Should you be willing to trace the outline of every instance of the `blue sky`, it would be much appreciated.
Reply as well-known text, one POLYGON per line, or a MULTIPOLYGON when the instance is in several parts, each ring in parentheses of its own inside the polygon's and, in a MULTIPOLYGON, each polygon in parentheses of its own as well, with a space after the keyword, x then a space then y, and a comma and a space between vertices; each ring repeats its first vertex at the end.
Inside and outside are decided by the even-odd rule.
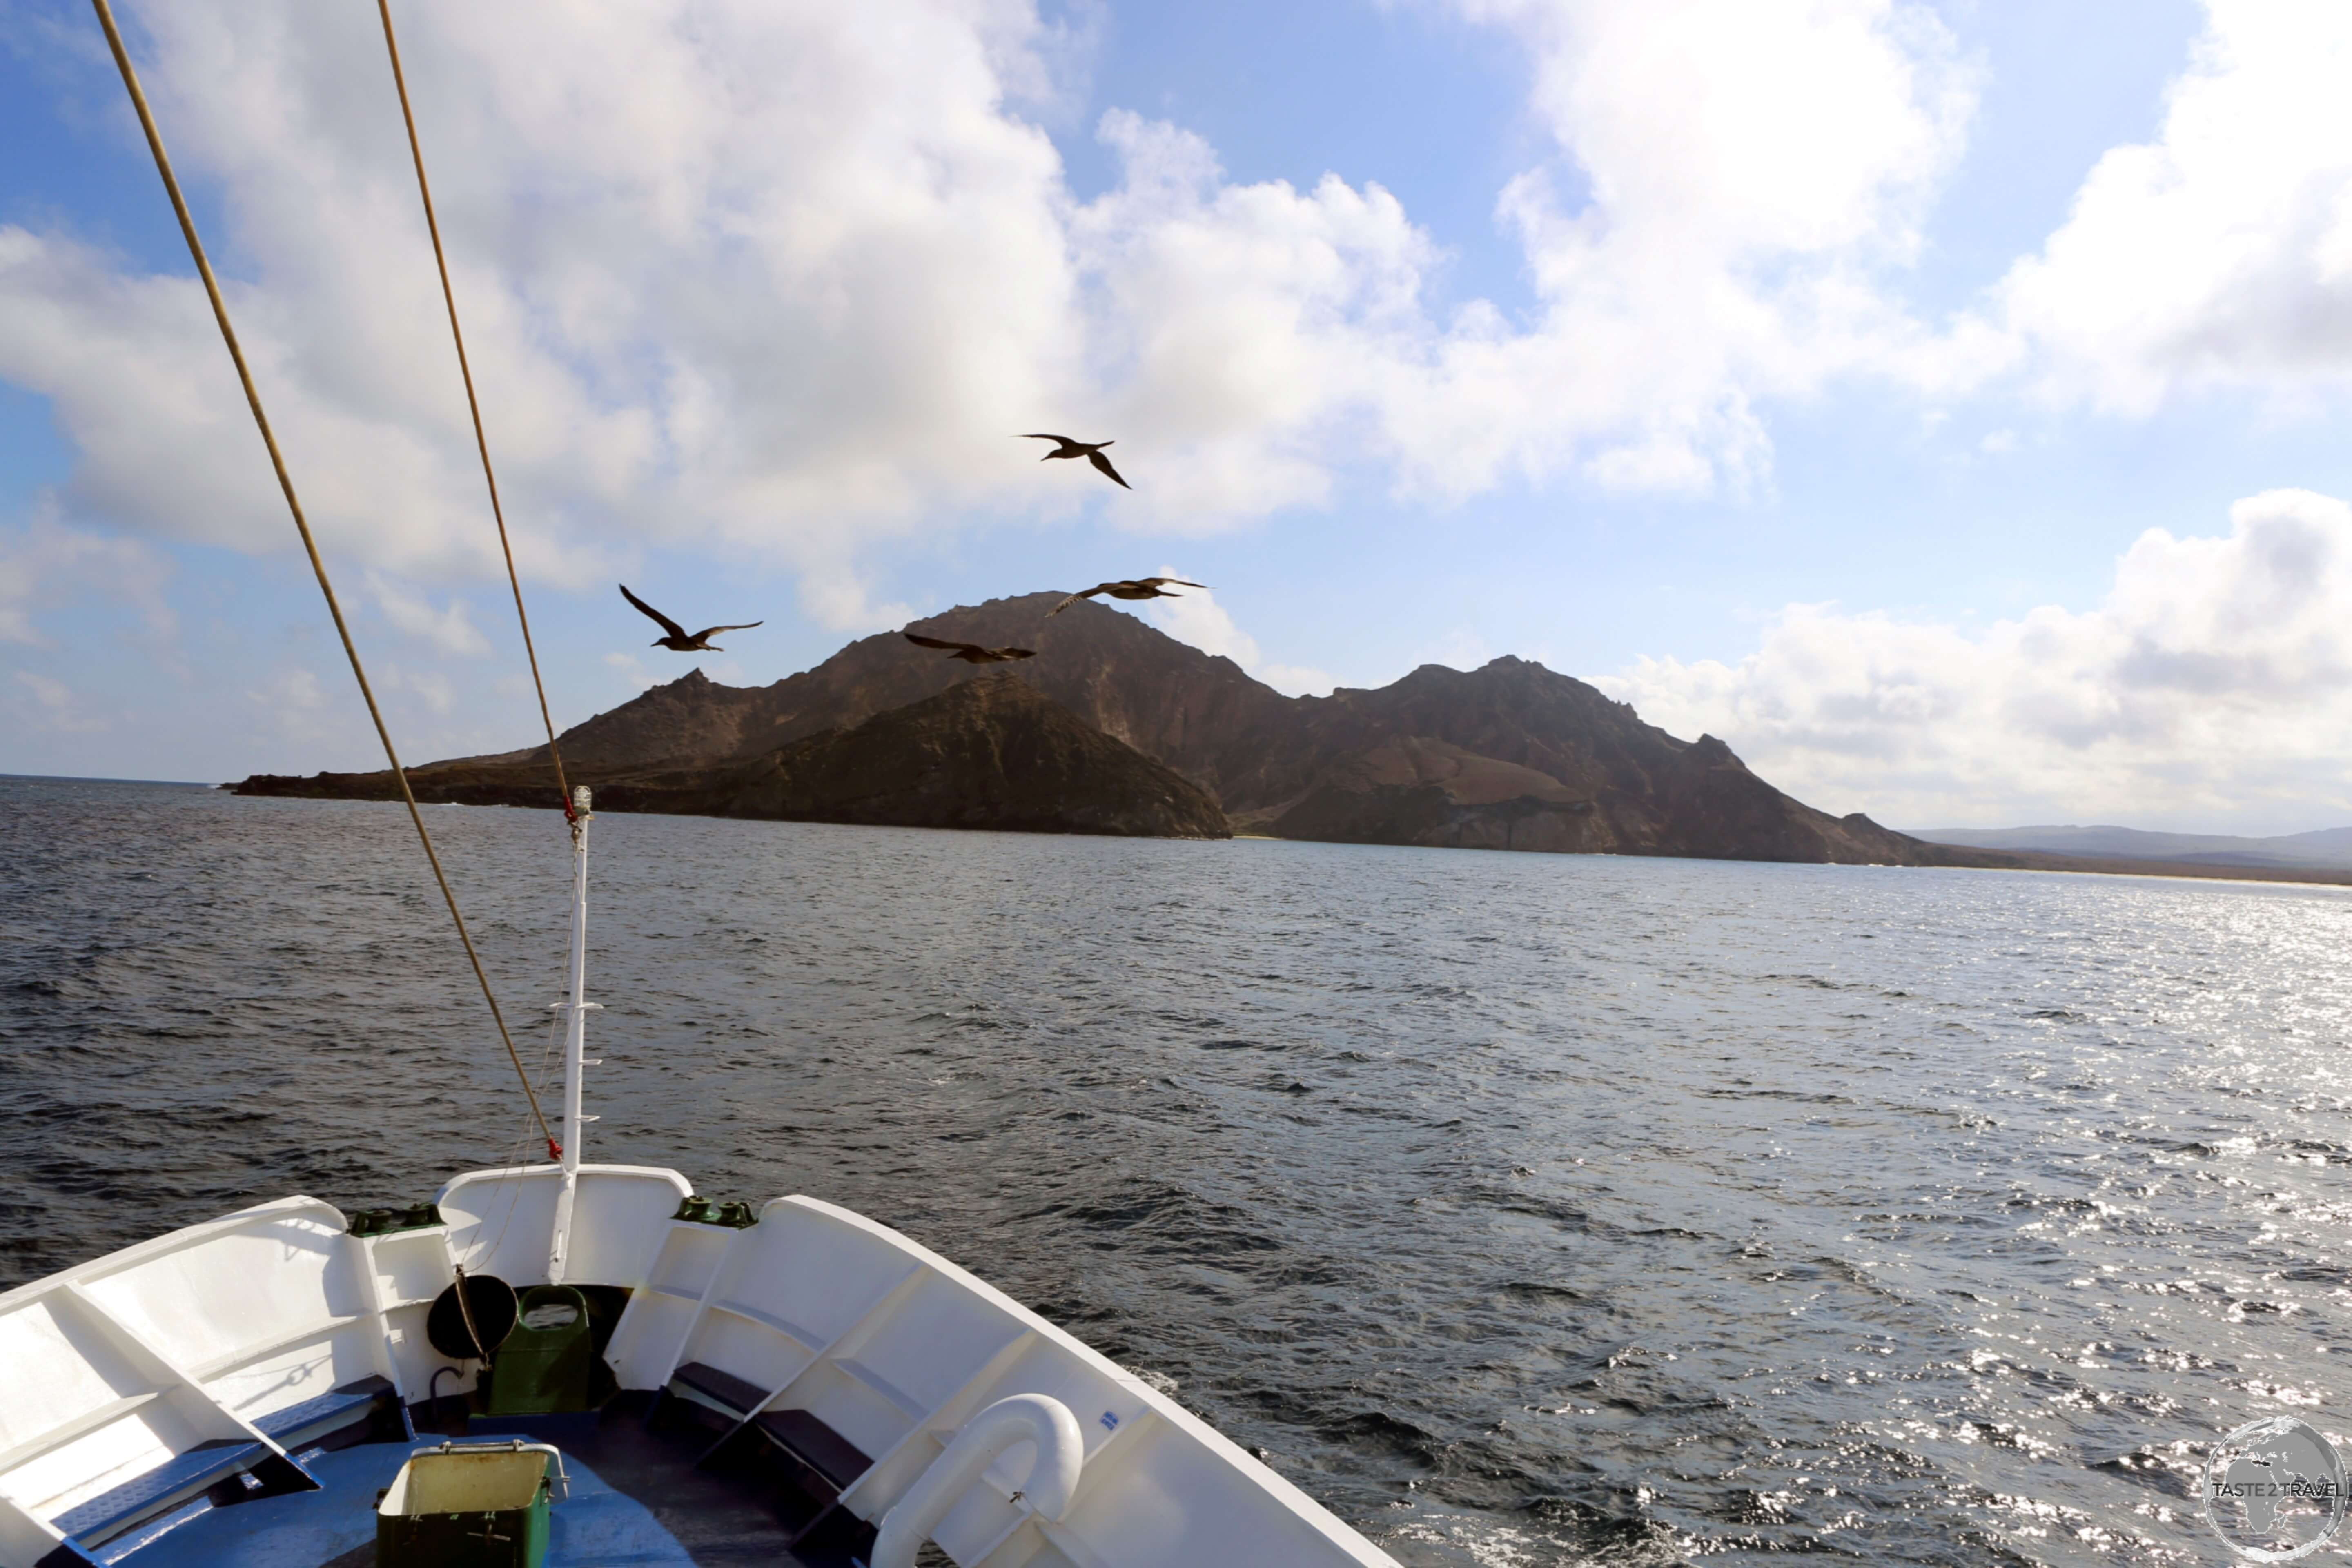
MULTIPOLYGON (((2352 358, 2352 132, 2334 109, 2352 28, 2335 7, 2108 0, 2039 5, 1538 0, 1265 5, 769 5, 475 10, 424 0, 397 11, 561 721, 684 672, 611 589, 616 576, 688 621, 767 618, 702 664, 716 679, 771 681, 864 634, 960 602, 1171 568, 1216 589, 1146 615, 1293 691, 1385 683, 1418 665, 1519 654, 1599 683, 1677 733, 1718 732, 1768 778, 1822 805, 1915 826, 2060 819, 2278 832, 2352 820, 2352 525, 2344 374, 2352 358), (1117 438, 1131 495, 1008 437, 1065 426, 1117 438)), ((0 770, 205 778, 368 764, 373 746, 86 8, 9 0, 0 51, 0 770)), ((373 20, 365 6, 130 5, 141 64, 410 759, 520 745, 534 729, 373 20)))

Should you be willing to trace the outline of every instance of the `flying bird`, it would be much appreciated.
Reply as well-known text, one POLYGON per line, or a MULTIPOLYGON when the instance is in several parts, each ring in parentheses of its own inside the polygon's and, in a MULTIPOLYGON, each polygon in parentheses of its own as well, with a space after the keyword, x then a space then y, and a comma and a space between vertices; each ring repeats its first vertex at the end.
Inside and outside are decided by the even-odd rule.
POLYGON ((1061 601, 1047 615, 1056 615, 1080 600, 1104 594, 1123 600, 1146 600, 1165 596, 1184 596, 1169 592, 1164 585, 1171 584, 1206 589, 1207 585, 1179 579, 1155 576, 1138 579, 1108 582, 1072 595, 1061 601))
POLYGON ((727 651, 707 642, 709 637, 720 632, 751 628, 762 625, 764 621, 731 626, 715 626, 689 636, 680 625, 638 598, 622 584, 619 590, 631 605, 660 625, 667 635, 650 645, 681 652, 704 651, 727 651))
POLYGON ((975 644, 937 639, 905 631, 902 635, 911 643, 928 648, 949 650, 951 658, 974 664, 1013 661, 1035 657, 1034 650, 1013 647, 989 647, 975 644))
POLYGON ((1124 488, 1132 489, 1116 470, 1102 449, 1116 441, 1089 444, 1078 442, 1066 436, 1043 433, 1027 433, 1016 438, 1045 439, 1060 443, 1057 449, 1045 454, 1041 460, 1086 457, 1098 471, 1124 488))

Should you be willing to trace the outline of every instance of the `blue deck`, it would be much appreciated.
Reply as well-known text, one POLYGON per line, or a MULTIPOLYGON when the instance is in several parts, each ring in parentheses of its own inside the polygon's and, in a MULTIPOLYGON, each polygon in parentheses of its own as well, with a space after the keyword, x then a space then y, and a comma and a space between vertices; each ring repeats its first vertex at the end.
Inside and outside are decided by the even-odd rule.
POLYGON ((142 1476, 111 1489, 62 1514, 54 1522, 68 1537, 91 1538, 121 1526, 122 1521, 201 1492, 216 1482, 248 1471, 270 1457, 270 1450, 260 1442, 227 1439, 203 1442, 142 1476))
MULTIPOLYGON (((475 1419, 462 1440, 478 1441, 514 1433, 558 1444, 570 1479, 569 1497, 552 1502, 547 1568, 690 1568, 701 1564, 801 1562, 787 1552, 788 1533, 756 1497, 692 1467, 693 1453, 646 1433, 638 1420, 585 1417, 549 1421, 475 1419)), ((331 1451, 306 1449, 293 1456, 320 1488, 215 1508, 201 1500, 109 1542, 92 1554, 100 1562, 130 1568, 367 1568, 374 1563, 375 1502, 413 1450, 440 1440, 421 1433, 415 1442, 364 1443, 331 1451)))
MULTIPOLYGON (((308 1446, 310 1442, 361 1417, 381 1402, 389 1408, 397 1406, 393 1384, 383 1376, 371 1376, 335 1388, 329 1393, 261 1417, 255 1425, 258 1430, 290 1451, 308 1446)), ((408 1423, 402 1421, 403 1429, 409 1430, 408 1423)))
MULTIPOLYGON (((303 1466, 320 1484, 320 1489, 202 1511, 141 1542, 110 1543, 98 1553, 102 1561, 125 1563, 131 1568, 321 1568, 356 1552, 359 1563, 373 1563, 376 1494, 390 1484, 411 1450, 406 1444, 367 1444, 330 1453, 303 1456, 303 1466), (134 1549, 117 1558, 115 1544, 131 1545, 134 1549)), ((692 1568, 696 1561, 645 1506, 614 1489, 581 1461, 566 1457, 571 1496, 553 1503, 546 1568, 692 1568)))

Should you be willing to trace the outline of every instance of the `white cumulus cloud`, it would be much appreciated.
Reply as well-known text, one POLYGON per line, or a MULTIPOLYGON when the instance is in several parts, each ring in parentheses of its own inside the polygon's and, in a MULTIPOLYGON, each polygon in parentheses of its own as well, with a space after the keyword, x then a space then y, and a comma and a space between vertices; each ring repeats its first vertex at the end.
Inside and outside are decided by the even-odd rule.
MULTIPOLYGON (((1076 41, 1024 0, 873 0, 853 6, 722 0, 599 6, 419 0, 402 8, 405 54, 520 559, 536 576, 580 584, 648 545, 774 559, 801 572, 805 609, 827 626, 866 630, 904 612, 867 598, 860 551, 948 517, 1100 507, 1132 526, 1181 534, 1333 498, 1350 480, 1444 497, 1573 471, 1618 487, 1692 489, 1761 469, 1769 447, 1759 405, 1852 373, 1913 378, 1936 347, 1881 287, 1917 249, 1919 216, 1958 149, 1972 85, 1928 10, 1892 0, 1460 0, 1464 13, 1529 50, 1548 155, 1497 195, 1539 301, 1523 322, 1479 301, 1440 320, 1425 292, 1443 251, 1369 171, 1235 184, 1193 132, 1114 108, 1097 127, 1122 168, 1113 188, 1080 203, 1037 116, 1066 114, 1076 41), (1010 434, 1036 427, 1117 437, 1135 492, 1106 496, 1016 455, 1010 434)), ((418 582, 494 573, 497 554, 373 16, 279 0, 144 0, 145 69, 165 134, 188 174, 220 190, 229 300, 311 514, 333 550, 418 582)), ((259 552, 291 538, 198 289, 185 277, 140 273, 65 229, 0 228, 0 376, 46 395, 80 455, 67 504, 127 530, 259 552)), ((110 81, 88 78, 136 154, 110 81)))
POLYGON ((1961 362, 1999 352, 1981 328, 1939 342, 1908 321, 1885 287, 1891 272, 1915 257, 1930 196, 1960 153, 1976 87, 1949 35, 1926 8, 1873 0, 1457 0, 1465 14, 1511 28, 1530 45, 1536 65, 1535 115, 1555 142, 1556 163, 1523 173, 1503 194, 1500 214, 1521 236, 1543 316, 1529 331, 1509 331, 1497 318, 1465 322, 1426 375, 1398 389, 1413 427, 1430 431, 1418 469, 1444 489, 1477 489, 1504 472, 1542 476, 1575 458, 1601 481, 1628 488, 1704 489, 1721 473, 1759 469, 1769 449, 1758 403, 1813 391, 1832 376, 1863 371, 1927 383, 1952 378, 1961 362))
POLYGON ((2169 87, 2163 125, 2154 142, 2112 148, 2087 175, 2066 223, 2007 277, 2000 294, 2008 326, 2034 349, 2047 391, 2116 412, 2144 414, 2176 389, 2239 384, 2277 390, 2342 382, 2352 366, 2352 118, 2345 112, 2347 79, 2352 79, 2352 7, 2263 0, 2207 0, 2208 24, 2188 70, 2169 87))
POLYGON ((1865 810, 1882 821, 1925 826, 2120 819, 2159 826, 2237 821, 2252 831, 2290 831, 2319 826, 2311 812, 2352 818, 2352 510, 2341 500, 2302 490, 2271 490, 2235 504, 2228 536, 2179 538, 2151 529, 2120 558, 2105 602, 2086 611, 2048 606, 1978 629, 1809 605, 1790 605, 1766 629, 1757 651, 1736 664, 1651 658, 1600 684, 1672 732, 1718 734, 1769 781, 1831 811, 1865 810))

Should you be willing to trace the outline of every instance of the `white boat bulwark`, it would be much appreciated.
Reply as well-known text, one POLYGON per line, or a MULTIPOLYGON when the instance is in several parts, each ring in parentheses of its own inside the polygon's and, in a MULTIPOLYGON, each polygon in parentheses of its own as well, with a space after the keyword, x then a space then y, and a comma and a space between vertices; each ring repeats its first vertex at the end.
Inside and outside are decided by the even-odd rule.
MULTIPOLYGON (((1161 1392, 946 1259, 855 1212, 802 1195, 772 1200, 745 1226, 678 1217, 692 1189, 677 1173, 646 1166, 550 1165, 460 1174, 437 1194, 440 1223, 357 1236, 331 1205, 291 1197, 169 1234, 0 1295, 0 1568, 200 1561, 207 1515, 265 1510, 313 1489, 322 1432, 362 1433, 399 1458, 412 1431, 476 1384, 475 1363, 436 1351, 425 1328, 428 1309, 463 1273, 528 1285, 612 1286, 627 1296, 603 1351, 627 1419, 660 1422, 666 1409, 783 1467, 803 1484, 816 1515, 793 1526, 803 1537, 835 1519, 862 1562, 874 1531, 910 1492, 936 1545, 963 1568, 1182 1568, 1201 1564, 1389 1564, 1391 1558, 1161 1392), (977 1416, 1016 1395, 1028 1421, 1058 1405, 1078 1433, 1076 1476, 1051 1482, 1033 1438, 1007 1430, 973 1480, 967 1443, 926 1489, 920 1484, 977 1416)), ((344 1522, 364 1535, 373 1513, 344 1522)))

